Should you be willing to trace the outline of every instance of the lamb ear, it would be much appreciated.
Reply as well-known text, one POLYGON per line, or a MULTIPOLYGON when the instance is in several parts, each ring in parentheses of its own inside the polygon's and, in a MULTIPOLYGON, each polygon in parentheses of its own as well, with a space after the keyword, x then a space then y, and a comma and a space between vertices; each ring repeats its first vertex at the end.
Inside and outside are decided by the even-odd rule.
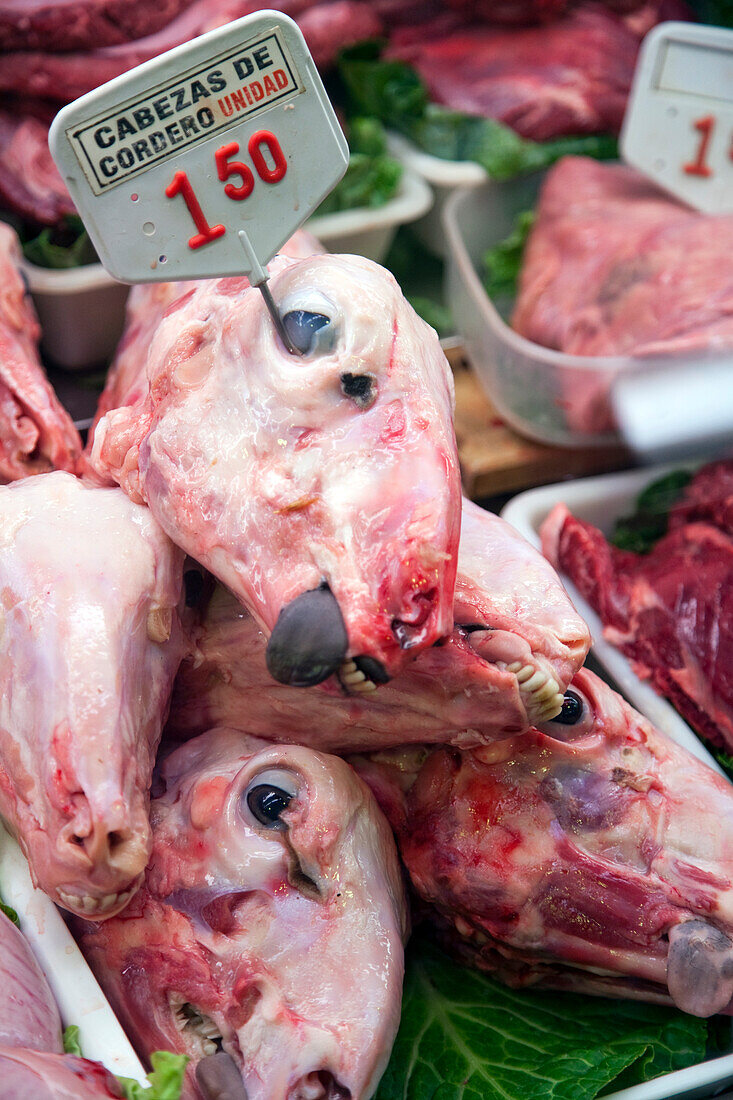
POLYGON ((102 477, 114 479, 135 503, 147 503, 141 487, 138 459, 140 446, 152 424, 152 415, 146 403, 113 409, 102 417, 96 427, 90 465, 102 477))

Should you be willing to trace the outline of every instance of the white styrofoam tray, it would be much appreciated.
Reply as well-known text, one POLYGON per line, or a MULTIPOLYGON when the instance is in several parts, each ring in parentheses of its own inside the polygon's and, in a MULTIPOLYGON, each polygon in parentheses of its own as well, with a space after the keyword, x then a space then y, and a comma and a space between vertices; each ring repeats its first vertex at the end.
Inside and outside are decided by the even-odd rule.
MULTIPOLYGON (((66 370, 74 371, 102 366, 110 361, 123 330, 125 305, 130 286, 118 282, 98 263, 67 270, 53 270, 40 267, 23 260, 22 266, 42 327, 41 347, 50 360, 66 370)), ((305 225, 332 252, 363 255, 378 262, 383 260, 398 228, 419 218, 429 210, 433 201, 432 191, 419 174, 406 169, 395 197, 382 206, 374 209, 362 208, 311 218, 305 225)))
POLYGON ((418 236, 429 250, 442 257, 447 257, 448 249, 442 217, 443 206, 453 191, 471 189, 487 182, 489 178, 484 168, 472 161, 452 161, 439 158, 421 151, 415 144, 399 134, 390 131, 388 138, 389 152, 402 162, 407 169, 420 175, 433 189, 435 200, 434 205, 414 227, 418 236))
MULTIPOLYGON (((556 503, 564 503, 573 515, 596 526, 609 536, 617 519, 632 513, 639 493, 653 481, 682 464, 667 465, 559 483, 527 491, 513 498, 502 511, 502 517, 534 545, 540 547, 539 528, 556 503)), ((570 581, 563 577, 563 582, 577 610, 589 625, 593 639, 592 654, 626 698, 658 728, 701 760, 722 774, 722 771, 694 733, 673 707, 635 674, 628 659, 618 650, 603 639, 601 621, 570 581)), ((693 1100, 715 1096, 724 1087, 733 1084, 733 1052, 606 1096, 604 1100, 693 1100)))
POLYGON ((0 893, 4 901, 18 912, 21 930, 28 941, 48 981, 59 1008, 64 1026, 77 1025, 80 1030, 80 1045, 85 1058, 103 1063, 112 1073, 146 1083, 146 1074, 129 1041, 55 905, 45 893, 33 887, 27 863, 18 845, 0 823, 0 893))

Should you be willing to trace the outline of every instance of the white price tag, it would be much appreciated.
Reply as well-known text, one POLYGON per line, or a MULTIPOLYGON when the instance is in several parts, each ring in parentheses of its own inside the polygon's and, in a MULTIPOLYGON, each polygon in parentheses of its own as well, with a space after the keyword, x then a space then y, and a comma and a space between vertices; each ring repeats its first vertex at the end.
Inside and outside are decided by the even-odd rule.
POLYGON ((641 49, 621 135, 620 146, 624 159, 677 197, 706 213, 733 213, 733 30, 669 21, 659 25, 646 36, 641 49))
POLYGON ((278 11, 263 11, 233 22, 151 60, 64 107, 52 123, 49 145, 105 268, 125 283, 188 279, 244 274, 259 283, 265 276, 264 266, 342 177, 348 164, 348 147, 298 25, 278 11))

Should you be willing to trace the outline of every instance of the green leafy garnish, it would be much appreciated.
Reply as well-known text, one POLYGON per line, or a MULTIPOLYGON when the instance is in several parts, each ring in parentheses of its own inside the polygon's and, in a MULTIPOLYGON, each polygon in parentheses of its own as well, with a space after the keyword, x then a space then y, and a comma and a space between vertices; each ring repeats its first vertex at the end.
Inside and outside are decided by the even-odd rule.
POLYGON ((131 1078, 117 1077, 127 1100, 180 1100, 188 1056, 175 1054, 165 1051, 151 1053, 150 1060, 153 1068, 148 1077, 149 1084, 146 1088, 131 1078))
POLYGON ((510 234, 485 253, 483 259, 485 272, 484 277, 484 285, 491 298, 516 296, 518 278, 521 269, 526 241, 536 217, 533 210, 521 212, 517 217, 510 234))
POLYGON ((11 907, 5 904, 0 896, 0 911, 17 926, 21 926, 17 912, 11 907))
POLYGON ((358 208, 375 208, 383 206, 397 193, 403 172, 401 163, 387 154, 386 135, 380 121, 372 118, 353 118, 348 127, 350 158, 345 175, 317 209, 316 216, 325 215, 358 208))
POLYGON ((649 485, 637 498, 635 512, 630 516, 621 518, 617 521, 610 541, 619 549, 632 551, 638 554, 648 553, 657 541, 667 533, 668 525, 668 514, 671 508, 679 499, 692 478, 692 474, 685 470, 675 470, 649 485))
POLYGON ((369 42, 342 51, 338 63, 338 70, 352 113, 371 116, 408 137, 422 150, 442 159, 476 161, 493 179, 506 180, 547 167, 563 156, 573 154, 605 159, 618 157, 617 141, 610 135, 591 135, 562 138, 540 143, 521 138, 510 128, 496 121, 455 111, 429 102, 427 90, 418 73, 402 61, 381 61, 379 42, 369 42))
POLYGON ((612 1001, 562 993, 542 993, 504 988, 483 974, 461 968, 423 941, 409 949, 401 1024, 392 1056, 376 1095, 376 1100, 537 1100, 591 1100, 623 1073, 626 1085, 697 1063, 706 1056, 707 1022, 670 1009, 631 1001, 612 1001))
POLYGON ((24 241, 23 252, 27 261, 42 267, 56 269, 67 269, 97 262, 98 258, 79 215, 67 215, 57 226, 44 228, 38 235, 24 241))
POLYGON ((65 1028, 62 1036, 63 1048, 65 1053, 82 1057, 82 1051, 79 1039, 80 1028, 75 1025, 70 1025, 65 1028))

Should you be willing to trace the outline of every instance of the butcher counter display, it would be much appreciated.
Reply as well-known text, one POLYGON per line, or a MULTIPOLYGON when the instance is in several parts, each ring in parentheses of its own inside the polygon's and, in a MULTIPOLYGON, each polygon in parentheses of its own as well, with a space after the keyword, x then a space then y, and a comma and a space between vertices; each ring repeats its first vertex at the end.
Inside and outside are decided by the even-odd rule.
MULTIPOLYGON (((572 1095, 592 1097, 613 1081, 637 1082, 699 1062, 726 1042, 715 1017, 732 999, 733 920, 727 897, 733 835, 733 786, 678 747, 583 666, 591 638, 549 563, 500 518, 462 499, 453 426, 453 379, 434 332, 412 312, 391 275, 366 259, 326 255, 312 238, 299 233, 270 266, 272 292, 297 352, 284 349, 260 296, 243 277, 138 288, 129 299, 128 325, 84 451, 53 400, 35 351, 32 312, 16 272, 17 244, 4 236, 9 292, 1 299, 8 395, 1 434, 9 440, 0 499, 4 658, 0 672, 0 811, 21 842, 36 883, 67 913, 71 929, 140 1055, 157 1066, 161 1049, 184 1059, 169 1097, 306 1100, 429 1095, 469 1079, 475 1096, 522 1095, 544 1076, 567 1089, 567 1019, 581 1019, 575 1055, 589 1065, 572 1095), (543 1035, 529 1052, 511 1044, 517 1006, 543 1035), (410 1032, 448 1018, 441 1059, 410 1032), (463 973, 472 1008, 463 1023, 453 976, 463 973), (409 953, 401 1018, 409 903, 419 931, 409 953), (24 403, 25 378, 48 394, 45 404, 24 403)), ((12 1053, 18 1072, 63 1085, 34 1055, 12 1053)), ((96 1095, 159 1096, 98 1078, 96 1095)))

